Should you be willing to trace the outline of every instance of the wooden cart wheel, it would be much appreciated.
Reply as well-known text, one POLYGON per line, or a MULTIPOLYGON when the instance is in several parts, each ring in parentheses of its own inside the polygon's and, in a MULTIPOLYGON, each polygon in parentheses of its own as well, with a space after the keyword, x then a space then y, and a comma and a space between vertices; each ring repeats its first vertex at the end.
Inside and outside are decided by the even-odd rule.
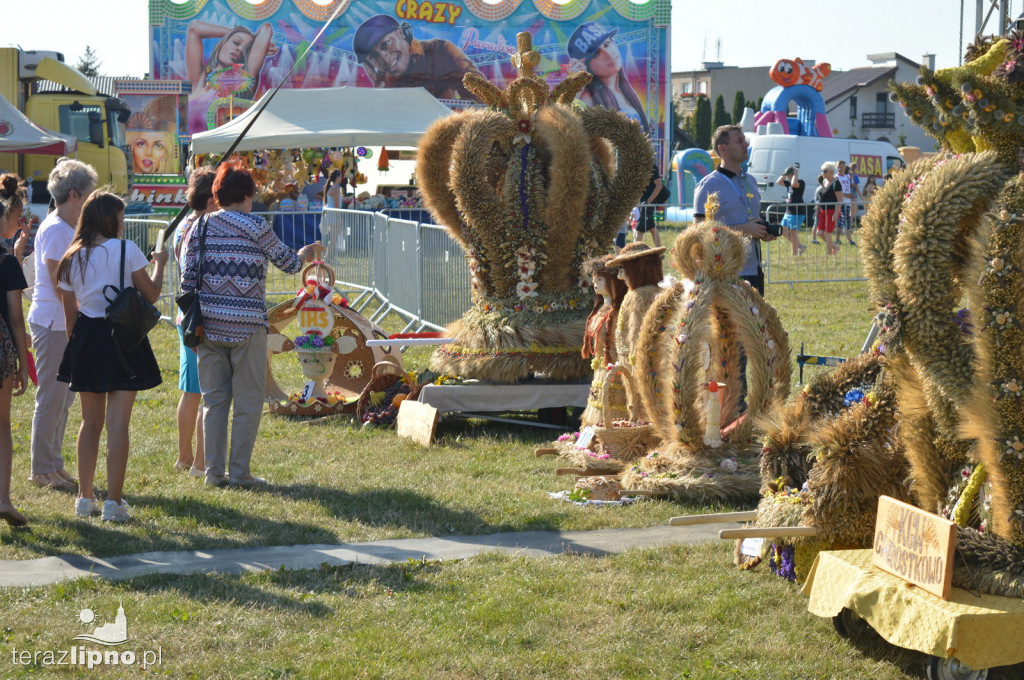
POLYGON ((955 659, 946 659, 935 656, 928 656, 926 662, 926 675, 929 680, 984 680, 988 677, 989 669, 974 670, 955 659))
POLYGON ((861 617, 852 610, 848 608, 844 608, 840 613, 832 618, 833 625, 838 635, 845 639, 854 639, 860 636, 866 629, 868 625, 861 617))

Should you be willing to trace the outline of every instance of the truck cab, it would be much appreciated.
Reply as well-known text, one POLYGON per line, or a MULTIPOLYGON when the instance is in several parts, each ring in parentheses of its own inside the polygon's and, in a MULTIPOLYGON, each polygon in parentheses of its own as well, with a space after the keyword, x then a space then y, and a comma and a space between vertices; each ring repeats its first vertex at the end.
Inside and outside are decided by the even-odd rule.
MULTIPOLYGON (((129 169, 125 128, 130 111, 122 100, 101 94, 87 77, 64 62, 64 56, 58 52, 28 51, 15 48, 0 48, 0 93, 38 126, 75 137, 79 142, 75 158, 95 167, 101 185, 108 184, 118 193, 127 194, 129 185, 129 169), (60 91, 38 91, 37 82, 45 79, 62 87, 60 91)), ((45 194, 45 183, 56 161, 54 156, 35 154, 0 154, 0 168, 13 170, 34 182, 36 197, 45 194)))

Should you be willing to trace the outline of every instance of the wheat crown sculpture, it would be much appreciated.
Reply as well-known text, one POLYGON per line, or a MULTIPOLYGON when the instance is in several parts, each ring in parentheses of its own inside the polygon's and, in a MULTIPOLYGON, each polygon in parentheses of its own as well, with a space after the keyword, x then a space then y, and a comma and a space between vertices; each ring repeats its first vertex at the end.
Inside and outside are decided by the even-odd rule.
POLYGON ((540 54, 532 49, 530 33, 520 33, 512 60, 520 75, 503 91, 477 74, 466 74, 464 82, 489 108, 460 111, 431 125, 420 144, 417 171, 426 205, 436 222, 445 226, 464 251, 471 274, 472 306, 447 332, 456 341, 437 350, 430 366, 445 373, 500 382, 513 382, 537 372, 555 379, 570 379, 590 375, 590 363, 579 355, 593 293, 580 268, 585 260, 606 251, 648 182, 653 161, 652 146, 639 125, 618 112, 599 107, 582 108, 572 102, 589 80, 589 73, 572 74, 552 90, 532 71, 540 62, 540 54))
POLYGON ((784 401, 789 394, 790 378, 788 337, 775 310, 753 289, 738 277, 744 258, 746 239, 716 221, 718 204, 717 193, 708 199, 705 222, 686 229, 677 239, 672 250, 677 269, 695 284, 688 289, 680 281, 661 293, 644 316, 633 361, 641 400, 662 441, 658 448, 623 474, 623 486, 693 500, 723 499, 746 500, 757 498, 760 485, 756 456, 759 446, 751 441, 756 418, 773 403, 784 401), (709 381, 724 384, 724 398, 721 402, 721 441, 709 441, 704 386, 709 381), (740 348, 747 355, 747 409, 741 409, 740 348))

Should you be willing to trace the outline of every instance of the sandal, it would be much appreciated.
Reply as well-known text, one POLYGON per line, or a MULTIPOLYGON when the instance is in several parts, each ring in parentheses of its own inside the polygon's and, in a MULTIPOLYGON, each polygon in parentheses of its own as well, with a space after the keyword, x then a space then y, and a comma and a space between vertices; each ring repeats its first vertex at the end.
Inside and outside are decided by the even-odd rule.
POLYGON ((184 462, 178 459, 174 466, 175 471, 180 472, 186 472, 192 467, 192 462, 184 462))

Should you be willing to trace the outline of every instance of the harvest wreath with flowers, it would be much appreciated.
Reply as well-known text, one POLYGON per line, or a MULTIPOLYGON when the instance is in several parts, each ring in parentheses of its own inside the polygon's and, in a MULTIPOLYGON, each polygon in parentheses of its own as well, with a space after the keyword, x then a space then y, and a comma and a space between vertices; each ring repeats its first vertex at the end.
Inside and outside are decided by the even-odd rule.
POLYGON ((360 393, 369 381, 372 366, 385 359, 402 366, 398 348, 371 348, 366 345, 367 340, 386 338, 383 330, 350 308, 346 298, 335 288, 333 270, 320 261, 308 265, 302 275, 303 285, 293 298, 269 310, 268 355, 295 352, 308 383, 301 393, 285 393, 278 385, 272 374, 268 375, 266 399, 271 412, 284 415, 305 416, 322 416, 354 409, 360 393), (300 334, 286 334, 286 327, 297 320, 300 334))
POLYGON ((445 332, 456 341, 437 350, 430 365, 435 371, 510 384, 538 372, 558 381, 590 375, 589 361, 580 356, 585 322, 593 297, 581 270, 584 261, 606 249, 646 186, 653 161, 651 145, 640 126, 620 113, 599 107, 581 109, 571 102, 592 76, 585 73, 572 74, 552 90, 532 69, 541 62, 528 33, 521 33, 513 60, 521 74, 504 91, 474 73, 465 75, 466 86, 488 105, 488 110, 463 110, 433 124, 421 141, 417 173, 427 208, 463 248, 471 276, 473 307, 445 332))

